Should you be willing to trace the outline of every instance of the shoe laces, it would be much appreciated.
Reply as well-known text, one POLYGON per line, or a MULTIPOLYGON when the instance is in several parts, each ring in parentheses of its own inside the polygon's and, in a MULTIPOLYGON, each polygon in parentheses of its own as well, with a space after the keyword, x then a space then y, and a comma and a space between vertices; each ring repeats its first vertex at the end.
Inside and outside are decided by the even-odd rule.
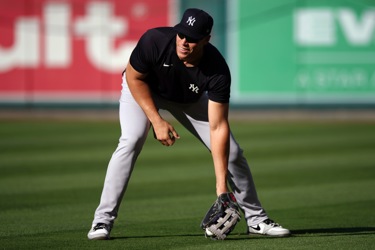
POLYGON ((262 222, 273 227, 277 227, 280 226, 280 225, 271 219, 267 219, 262 222))
POLYGON ((96 224, 96 226, 94 228, 94 230, 103 229, 107 229, 107 225, 104 223, 100 223, 96 224))

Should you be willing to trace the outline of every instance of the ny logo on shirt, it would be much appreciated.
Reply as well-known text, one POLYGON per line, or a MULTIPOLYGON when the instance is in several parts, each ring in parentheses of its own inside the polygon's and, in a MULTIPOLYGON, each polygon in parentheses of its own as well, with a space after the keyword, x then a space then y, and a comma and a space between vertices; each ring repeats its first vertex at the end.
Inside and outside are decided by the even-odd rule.
POLYGON ((196 20, 196 19, 191 16, 190 16, 187 21, 186 23, 188 23, 188 25, 193 26, 196 20))
POLYGON ((193 85, 195 84, 190 84, 189 90, 190 88, 193 92, 198 93, 199 89, 198 86, 193 85))

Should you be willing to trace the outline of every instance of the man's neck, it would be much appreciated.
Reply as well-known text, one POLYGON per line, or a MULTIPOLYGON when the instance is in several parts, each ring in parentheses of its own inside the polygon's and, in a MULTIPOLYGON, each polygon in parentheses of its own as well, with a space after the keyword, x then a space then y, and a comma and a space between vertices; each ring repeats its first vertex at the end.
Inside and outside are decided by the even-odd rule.
POLYGON ((201 51, 200 52, 200 53, 196 55, 192 58, 188 58, 185 60, 183 62, 186 67, 194 67, 198 66, 202 58, 203 54, 203 50, 201 51))

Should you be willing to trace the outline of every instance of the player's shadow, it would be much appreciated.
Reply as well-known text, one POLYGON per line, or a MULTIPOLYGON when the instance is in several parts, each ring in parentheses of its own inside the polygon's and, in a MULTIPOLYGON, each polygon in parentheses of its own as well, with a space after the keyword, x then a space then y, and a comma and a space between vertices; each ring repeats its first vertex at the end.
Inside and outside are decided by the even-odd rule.
POLYGON ((126 236, 112 237, 109 239, 114 240, 123 239, 127 239, 132 238, 130 239, 145 238, 159 238, 176 237, 201 237, 203 236, 204 238, 203 234, 170 234, 166 234, 164 235, 149 235, 131 236, 126 236))
POLYGON ((309 236, 314 235, 323 236, 327 236, 348 235, 356 235, 371 234, 375 234, 375 227, 353 227, 349 228, 327 228, 313 229, 309 229, 291 230, 292 234, 292 236, 305 236, 303 235, 309 236))
MULTIPOLYGON (((358 235, 371 234, 375 234, 375 227, 354 227, 352 228, 329 228, 311 229, 307 229, 291 230, 291 237, 315 237, 313 236, 321 237, 327 236, 350 235, 358 235)), ((111 240, 129 239, 135 239, 156 238, 179 237, 204 237, 203 234, 167 234, 163 235, 149 235, 131 236, 127 236, 111 237, 111 240)), ((264 237, 277 239, 279 237, 274 237, 257 235, 253 235, 249 236, 245 233, 239 234, 231 234, 225 241, 232 240, 237 240, 258 239, 264 238, 264 237)))

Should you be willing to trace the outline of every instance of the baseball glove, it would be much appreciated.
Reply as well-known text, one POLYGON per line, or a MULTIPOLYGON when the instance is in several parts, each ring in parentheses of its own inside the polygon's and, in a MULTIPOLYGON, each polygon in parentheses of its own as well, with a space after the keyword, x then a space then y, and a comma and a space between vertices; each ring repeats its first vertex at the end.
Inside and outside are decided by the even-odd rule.
POLYGON ((203 219, 201 223, 201 227, 205 232, 205 236, 214 240, 224 240, 229 233, 234 229, 237 223, 241 219, 239 209, 234 196, 233 193, 222 193, 217 199, 211 207, 203 219))

